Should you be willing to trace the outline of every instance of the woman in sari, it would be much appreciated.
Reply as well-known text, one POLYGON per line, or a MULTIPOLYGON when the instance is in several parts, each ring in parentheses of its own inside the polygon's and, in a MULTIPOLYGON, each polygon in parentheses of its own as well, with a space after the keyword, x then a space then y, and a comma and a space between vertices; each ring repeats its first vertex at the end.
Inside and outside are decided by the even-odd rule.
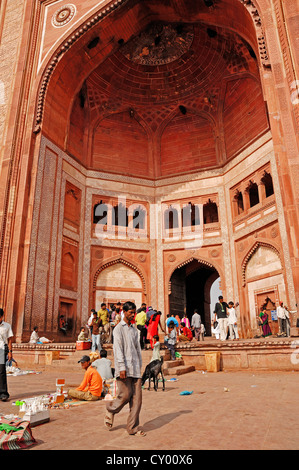
POLYGON ((272 332, 268 322, 268 315, 266 309, 265 309, 259 314, 260 320, 260 325, 262 328, 263 333, 262 336, 265 337, 272 335, 272 332))
POLYGON ((154 344, 153 340, 154 336, 158 335, 158 327, 160 326, 163 332, 165 333, 164 329, 163 329, 160 321, 161 315, 162 315, 160 311, 158 311, 151 316, 147 327, 147 338, 150 342, 151 348, 153 349, 154 344))

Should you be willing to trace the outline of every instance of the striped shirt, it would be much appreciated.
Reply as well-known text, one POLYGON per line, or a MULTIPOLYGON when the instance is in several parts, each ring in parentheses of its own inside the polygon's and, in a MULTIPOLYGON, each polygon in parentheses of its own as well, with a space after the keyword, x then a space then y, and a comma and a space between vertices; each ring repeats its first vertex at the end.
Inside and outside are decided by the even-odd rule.
POLYGON ((123 320, 113 329, 113 349, 114 355, 115 377, 119 377, 121 371, 126 371, 126 376, 128 377, 141 378, 141 371, 142 361, 138 330, 131 325, 130 326, 123 320))

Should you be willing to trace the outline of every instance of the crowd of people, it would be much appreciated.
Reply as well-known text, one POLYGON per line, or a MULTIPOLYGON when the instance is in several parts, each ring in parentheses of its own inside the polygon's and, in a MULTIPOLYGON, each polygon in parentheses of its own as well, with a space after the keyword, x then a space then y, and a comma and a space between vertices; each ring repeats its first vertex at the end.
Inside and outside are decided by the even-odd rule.
MULTIPOLYGON (((84 385, 93 383, 97 390, 96 397, 100 398, 99 389, 103 387, 96 374, 105 380, 113 377, 117 378, 122 366, 126 368, 129 362, 134 374, 140 367, 141 349, 152 349, 152 360, 161 359, 159 332, 164 333, 164 345, 169 349, 172 360, 176 359, 176 344, 180 342, 203 341, 205 336, 205 327, 198 310, 194 310, 190 320, 184 313, 183 316, 168 314, 165 324, 161 322, 162 313, 144 303, 137 311, 135 306, 131 301, 124 304, 119 302, 108 309, 106 304, 102 303, 99 311, 92 309, 87 325, 82 326, 77 341, 91 340, 92 353, 97 352, 98 356, 92 366, 93 370, 88 372, 81 390, 77 388, 77 392, 86 391, 84 385), (107 357, 107 352, 103 347, 103 343, 113 343, 114 356, 120 358, 116 360, 115 371, 111 366, 111 362, 107 357), (134 343, 136 351, 132 354, 129 349, 134 343), (127 350, 128 355, 122 356, 123 347, 127 350), (123 327, 125 325, 130 326, 129 333, 123 327)), ((226 303, 220 295, 218 301, 215 305, 211 331, 216 338, 224 341, 228 339, 239 340, 236 309, 238 303, 231 302, 226 303)), ((4 312, 0 308, 0 352, 3 356, 0 360, 0 400, 5 401, 8 397, 5 366, 12 361, 12 343, 13 333, 10 325, 4 321, 4 312)), ((277 309, 277 318, 279 325, 279 336, 290 336, 290 312, 281 301, 277 309)), ((261 329, 261 335, 266 338, 272 335, 266 308, 261 308, 259 316, 259 325, 261 329)), ((54 340, 39 336, 38 327, 34 326, 29 343, 38 344, 50 343, 54 340)), ((126 396, 131 396, 131 392, 137 385, 132 383, 126 385, 129 389, 126 396)), ((82 365, 87 371, 92 362, 86 355, 90 362, 81 360, 82 365)), ((64 318, 62 318, 59 328, 65 328, 64 318)), ((106 423, 109 428, 109 418, 106 423)), ((122 401, 120 407, 125 406, 122 401)))
MULTIPOLYGON (((197 309, 194 312, 190 322, 185 313, 181 316, 177 315, 173 317, 169 314, 167 317, 166 330, 161 321, 162 315, 161 311, 157 311, 151 306, 148 307, 144 302, 136 311, 131 323, 137 330, 141 350, 152 348, 153 350, 157 341, 155 337, 159 336, 159 332, 167 334, 170 317, 174 320, 174 327, 177 341, 204 341, 205 328, 197 309)), ((113 332, 115 327, 123 320, 124 316, 123 307, 120 302, 112 305, 108 309, 106 303, 102 303, 99 311, 92 309, 86 325, 81 327, 77 340, 80 341, 91 341, 91 346, 92 352, 101 351, 105 343, 113 343, 113 332)))

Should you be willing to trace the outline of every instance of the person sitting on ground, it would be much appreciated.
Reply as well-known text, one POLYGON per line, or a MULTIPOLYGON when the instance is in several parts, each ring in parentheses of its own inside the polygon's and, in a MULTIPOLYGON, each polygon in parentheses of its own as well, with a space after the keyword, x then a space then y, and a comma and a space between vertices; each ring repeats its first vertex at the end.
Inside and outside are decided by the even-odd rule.
POLYGON ((31 336, 29 342, 31 344, 42 344, 51 343, 55 340, 50 340, 45 337, 39 337, 38 332, 38 328, 36 325, 33 329, 33 331, 31 334, 31 336))
POLYGON ((91 367, 91 362, 89 356, 83 356, 78 362, 85 371, 84 377, 82 382, 79 387, 75 388, 70 388, 68 391, 68 397, 77 399, 85 401, 93 401, 101 399, 103 385, 102 382, 102 378, 98 372, 94 367, 91 367))
POLYGON ((184 322, 181 322, 181 324, 180 333, 178 337, 179 341, 186 342, 192 341, 193 337, 192 332, 189 328, 187 328, 184 322))
POLYGON ((104 380, 108 380, 113 379, 113 370, 111 367, 111 360, 107 358, 107 351, 103 348, 100 352, 100 358, 97 359, 91 363, 91 366, 96 369, 102 378, 104 380))
POLYGON ((85 327, 81 327, 80 332, 78 336, 77 342, 78 341, 88 341, 88 338, 86 334, 85 327))
POLYGON ((158 335, 154 335, 153 338, 153 351, 151 361, 157 360, 157 359, 161 361, 160 346, 159 337, 158 335))
POLYGON ((171 355, 171 359, 174 360, 176 359, 175 351, 176 339, 176 331, 174 322, 170 321, 168 325, 168 334, 164 339, 164 343, 167 347, 169 350, 171 355))

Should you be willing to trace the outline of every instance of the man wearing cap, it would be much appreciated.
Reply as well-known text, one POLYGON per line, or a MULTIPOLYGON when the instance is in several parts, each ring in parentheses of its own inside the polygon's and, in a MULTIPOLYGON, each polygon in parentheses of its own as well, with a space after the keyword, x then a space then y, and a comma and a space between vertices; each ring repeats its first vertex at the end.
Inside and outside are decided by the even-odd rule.
POLYGON ((75 398, 80 400, 89 401, 93 401, 101 399, 102 389, 102 379, 100 375, 95 368, 91 367, 90 357, 85 355, 77 362, 82 364, 81 365, 85 372, 83 380, 79 387, 75 388, 70 388, 68 391, 68 396, 71 398, 75 398))

